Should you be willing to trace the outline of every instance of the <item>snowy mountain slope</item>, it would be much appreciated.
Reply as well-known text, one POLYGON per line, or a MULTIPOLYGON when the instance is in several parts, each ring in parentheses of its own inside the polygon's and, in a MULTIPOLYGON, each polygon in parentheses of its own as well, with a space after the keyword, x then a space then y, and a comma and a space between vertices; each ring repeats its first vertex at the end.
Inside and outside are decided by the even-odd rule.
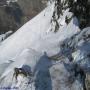
POLYGON ((39 72, 40 71, 46 72, 46 70, 50 67, 52 63, 51 62, 47 57, 47 56, 37 52, 31 49, 28 49, 23 52, 22 53, 16 60, 15 62, 8 67, 0 79, 4 79, 0 84, 1 85, 5 85, 7 88, 9 84, 10 86, 9 87, 11 87, 11 85, 17 86, 21 88, 19 89, 21 90, 22 87, 26 88, 28 87, 20 86, 21 84, 22 86, 22 81, 24 80, 23 84, 31 82, 30 81, 29 79, 32 77, 28 77, 28 79, 24 77, 20 76, 22 77, 18 77, 18 81, 16 84, 15 80, 16 81, 13 77, 13 69, 16 67, 20 67, 27 68, 27 66, 31 73, 32 71, 34 74, 39 72), (8 79, 9 77, 9 81, 7 81, 8 79))
POLYGON ((12 90, 14 89, 12 88, 17 88, 20 90, 84 90, 84 85, 85 79, 82 69, 86 72, 90 72, 88 70, 90 66, 89 57, 90 51, 89 47, 90 43, 89 33, 90 35, 90 28, 87 28, 81 31, 80 30, 78 26, 78 21, 76 17, 73 17, 69 24, 65 24, 65 19, 66 15, 72 15, 68 10, 64 11, 63 16, 62 16, 58 19, 60 27, 59 28, 58 32, 55 33, 52 29, 52 22, 51 24, 52 15, 54 11, 54 3, 49 6, 46 9, 33 19, 20 28, 18 31, 1 43, 0 50, 3 52, 0 52, 0 87, 4 87, 8 88, 8 87, 12 90), (15 76, 15 68, 22 69, 22 74, 18 74, 17 79, 15 76), (25 72, 28 76, 24 76, 25 72), (26 73, 31 73, 33 74, 29 75, 26 73), (79 68, 77 64, 81 66, 79 68))
MULTIPOLYGON (((42 56, 42 53, 38 52, 34 51, 36 50, 30 49, 26 49, 15 59, 17 60, 10 65, 9 66, 6 71, 6 72, 5 74, 4 72, 5 75, 1 75, 4 77, 6 75, 6 73, 10 73, 9 72, 12 71, 12 67, 14 69, 16 67, 21 67, 25 64, 33 68, 30 68, 33 69, 36 64, 41 56, 42 56), (31 57, 31 61, 30 59, 31 57), (8 71, 8 70, 9 70, 10 71, 8 71)), ((32 71, 33 71, 34 70, 32 70, 32 71)))
POLYGON ((12 58, 12 56, 14 56, 13 59, 16 55, 16 54, 20 53, 26 46, 27 48, 30 47, 30 46, 32 43, 33 42, 39 38, 40 38, 40 37, 44 31, 45 31, 45 33, 48 28, 50 23, 50 19, 53 11, 52 9, 52 5, 51 7, 49 7, 45 10, 42 12, 40 12, 42 13, 27 23, 22 27, 13 35, 3 42, 1 46, 0 47, 2 50, 2 52, 0 56, 1 56, 0 58, 1 58, 0 60, 4 61, 3 60, 3 59, 7 60, 12 58), (15 51, 16 52, 12 53, 14 51, 9 49, 11 49, 12 46, 15 51), (7 52, 7 50, 10 50, 10 52, 7 52), (3 54, 7 56, 5 56, 3 58, 3 54), (46 16, 43 15, 46 14, 46 16), (22 37, 22 41, 21 39, 22 37), (41 35, 40 34, 41 32, 41 35), (22 42, 19 42, 20 41, 22 42))
MULTIPOLYGON (((38 41, 45 36, 47 36, 47 34, 48 33, 46 33, 49 28, 50 31, 50 26, 51 26, 50 22, 52 17, 53 9, 54 5, 50 5, 52 6, 47 7, 43 12, 27 23, 22 27, 14 34, 6 40, 5 41, 1 43, 0 49, 2 52, 0 54, 0 63, 4 63, 3 62, 11 59, 16 57, 18 55, 26 48, 32 48, 33 44, 35 45, 35 42, 38 41), (46 35, 44 35, 45 33, 46 35), (12 48, 14 49, 11 49, 12 48)), ((61 31, 60 29, 60 33, 63 34, 64 32, 70 35, 62 35, 63 37, 64 39, 64 37, 72 35, 72 33, 74 34, 80 29, 73 23, 73 19, 70 25, 69 24, 67 28, 66 24, 65 27, 64 25, 61 31), (76 30, 74 30, 72 32, 72 28, 76 30), (69 29, 71 30, 68 30, 69 29)), ((50 37, 53 38, 53 36, 50 37)), ((58 35, 53 35, 56 36, 58 35)))

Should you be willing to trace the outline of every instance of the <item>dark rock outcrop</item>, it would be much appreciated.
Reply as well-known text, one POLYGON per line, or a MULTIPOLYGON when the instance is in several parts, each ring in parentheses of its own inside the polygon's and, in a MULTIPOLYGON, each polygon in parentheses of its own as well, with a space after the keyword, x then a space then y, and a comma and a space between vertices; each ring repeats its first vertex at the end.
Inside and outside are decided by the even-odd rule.
POLYGON ((16 2, 11 2, 7 3, 7 0, 0 0, 0 34, 2 34, 10 30, 14 31, 14 32, 19 28, 25 23, 31 19, 36 15, 42 10, 45 8, 47 0, 19 0, 16 2))

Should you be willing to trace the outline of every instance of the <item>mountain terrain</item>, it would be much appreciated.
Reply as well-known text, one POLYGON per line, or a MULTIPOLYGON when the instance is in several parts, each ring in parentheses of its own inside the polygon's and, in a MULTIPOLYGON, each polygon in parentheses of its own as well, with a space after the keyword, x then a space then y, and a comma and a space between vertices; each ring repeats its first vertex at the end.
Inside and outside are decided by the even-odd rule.
POLYGON ((10 31, 0 36, 1 39, 0 44, 0 88, 5 90, 9 89, 14 90, 12 89, 25 90, 90 90, 90 23, 89 19, 90 15, 89 10, 90 8, 88 8, 90 4, 89 0, 51 0, 47 2, 47 7, 36 16, 32 19, 26 23, 14 33, 11 35, 12 32, 10 31))

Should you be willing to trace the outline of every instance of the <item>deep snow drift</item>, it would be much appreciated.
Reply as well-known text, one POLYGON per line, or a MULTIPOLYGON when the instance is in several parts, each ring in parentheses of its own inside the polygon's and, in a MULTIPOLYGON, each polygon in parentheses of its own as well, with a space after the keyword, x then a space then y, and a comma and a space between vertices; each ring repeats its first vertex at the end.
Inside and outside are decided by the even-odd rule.
POLYGON ((50 5, 47 8, 34 18, 23 26, 16 32, 8 38, 1 43, 0 48, 0 87, 10 88, 12 90, 16 88, 20 90, 79 90, 83 89, 83 85, 84 86, 82 77, 80 73, 75 76, 76 72, 75 71, 76 66, 72 64, 74 63, 78 63, 87 73, 90 65, 88 54, 90 53, 90 47, 89 49, 90 44, 90 40, 88 39, 87 34, 89 37, 90 32, 90 28, 86 28, 85 30, 80 31, 79 27, 78 26, 78 21, 76 17, 73 17, 69 24, 65 24, 65 19, 66 15, 72 15, 72 13, 70 13, 68 9, 64 11, 63 10, 63 15, 58 19, 60 26, 58 32, 55 33, 53 30, 51 31, 52 26, 51 23, 52 15, 54 11, 54 3, 50 5), (16 80, 14 76, 14 68, 23 68, 25 72, 32 73, 32 75, 27 77, 22 75, 18 75, 16 80), (84 56, 86 59, 83 60, 84 56), (72 62, 69 61, 71 60, 72 62))

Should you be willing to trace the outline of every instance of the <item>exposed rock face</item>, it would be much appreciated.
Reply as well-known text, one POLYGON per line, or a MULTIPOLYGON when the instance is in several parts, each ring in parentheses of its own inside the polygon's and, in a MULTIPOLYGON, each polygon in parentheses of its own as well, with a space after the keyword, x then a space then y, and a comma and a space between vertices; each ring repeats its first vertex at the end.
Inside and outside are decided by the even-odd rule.
POLYGON ((69 7, 71 12, 73 12, 76 17, 78 18, 80 25, 79 27, 82 29, 88 26, 90 26, 90 18, 89 20, 90 14, 90 1, 88 0, 67 0, 68 2, 69 7))
POLYGON ((42 10, 45 8, 47 0, 2 0, 4 1, 0 0, 0 32, 1 34, 6 32, 10 30, 15 31, 19 28, 25 23, 29 20, 31 19, 36 15, 42 10))
POLYGON ((54 10, 55 9, 52 16, 52 20, 51 23, 52 21, 52 26, 56 25, 55 26, 55 27, 51 29, 56 32, 57 32, 59 28, 59 22, 58 21, 59 17, 61 17, 62 16, 64 11, 68 8, 70 13, 71 11, 73 14, 73 16, 70 17, 66 16, 65 20, 66 18, 65 22, 66 20, 67 25, 68 24, 72 18, 74 16, 76 16, 78 18, 79 22, 79 27, 82 29, 90 26, 90 19, 87 17, 90 17, 90 4, 89 0, 50 0, 55 2, 54 10))

